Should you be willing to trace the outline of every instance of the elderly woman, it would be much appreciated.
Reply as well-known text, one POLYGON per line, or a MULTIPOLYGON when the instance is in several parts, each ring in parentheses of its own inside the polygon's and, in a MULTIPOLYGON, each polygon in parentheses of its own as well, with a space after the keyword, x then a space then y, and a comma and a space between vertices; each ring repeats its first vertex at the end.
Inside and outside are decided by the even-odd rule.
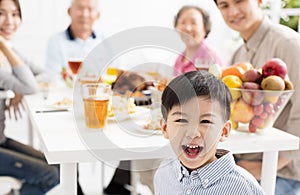
POLYGON ((34 75, 42 72, 41 69, 29 62, 19 55, 19 53, 14 50, 9 42, 21 24, 21 12, 20 5, 18 0, 0 0, 0 88, 3 90, 11 90, 15 93, 15 97, 7 102, 5 98, 0 99, 0 176, 11 176, 21 180, 23 184, 21 190, 20 189, 21 194, 30 194, 39 195, 44 194, 59 183, 59 171, 57 166, 52 166, 48 165, 43 154, 29 146, 18 142, 12 139, 5 137, 4 133, 5 127, 5 111, 10 113, 11 109, 16 119, 21 116, 20 107, 22 104, 22 98, 24 94, 31 94, 38 91, 38 86, 34 75))
POLYGON ((226 65, 223 60, 217 53, 205 40, 209 33, 211 29, 211 25, 210 18, 207 12, 200 8, 195 6, 183 6, 179 11, 175 17, 174 24, 175 29, 179 32, 180 36, 186 47, 185 51, 177 58, 174 68, 174 75, 176 76, 183 73, 191 71, 196 70, 195 66, 196 60, 202 61, 208 63, 216 63, 222 66, 226 65))

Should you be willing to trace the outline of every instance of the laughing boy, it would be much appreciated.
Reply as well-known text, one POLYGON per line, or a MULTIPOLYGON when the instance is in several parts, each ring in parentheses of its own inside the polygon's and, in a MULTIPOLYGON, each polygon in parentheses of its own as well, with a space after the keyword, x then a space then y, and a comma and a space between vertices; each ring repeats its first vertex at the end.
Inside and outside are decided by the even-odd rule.
POLYGON ((165 138, 169 139, 173 150, 177 158, 168 159, 163 162, 155 174, 154 180, 155 194, 159 195, 190 194, 227 194, 260 195, 265 193, 252 175, 242 168, 236 165, 232 153, 228 151, 217 149, 218 143, 224 141, 229 135, 232 126, 229 119, 230 113, 230 104, 232 100, 230 92, 221 80, 217 79, 209 73, 202 71, 192 71, 177 77, 167 86, 162 95, 162 112, 163 118, 161 122, 161 127, 165 138))

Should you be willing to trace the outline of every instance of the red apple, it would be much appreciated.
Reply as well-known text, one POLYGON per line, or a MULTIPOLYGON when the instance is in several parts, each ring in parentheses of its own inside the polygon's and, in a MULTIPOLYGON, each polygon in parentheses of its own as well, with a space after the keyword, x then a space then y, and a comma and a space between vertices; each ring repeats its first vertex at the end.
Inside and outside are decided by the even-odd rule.
POLYGON ((263 77, 267 77, 273 75, 281 77, 283 79, 284 79, 287 73, 287 67, 285 62, 278 58, 273 58, 269 60, 262 66, 262 71, 263 77))

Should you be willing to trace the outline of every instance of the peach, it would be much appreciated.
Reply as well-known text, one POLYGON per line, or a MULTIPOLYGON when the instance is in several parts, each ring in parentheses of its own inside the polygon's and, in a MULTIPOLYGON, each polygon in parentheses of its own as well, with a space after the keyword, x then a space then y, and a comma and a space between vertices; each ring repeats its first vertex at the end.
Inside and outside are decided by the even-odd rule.
POLYGON ((231 119, 234 121, 244 123, 249 123, 253 116, 254 116, 253 107, 250 105, 249 105, 242 100, 241 99, 236 101, 231 104, 231 119))

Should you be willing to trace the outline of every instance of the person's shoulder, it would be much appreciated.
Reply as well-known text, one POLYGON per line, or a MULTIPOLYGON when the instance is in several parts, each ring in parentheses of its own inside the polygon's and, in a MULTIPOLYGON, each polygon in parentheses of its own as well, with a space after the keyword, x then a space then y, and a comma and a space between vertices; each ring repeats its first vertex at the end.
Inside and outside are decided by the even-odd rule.
POLYGON ((177 161, 179 160, 175 159, 168 158, 168 159, 163 160, 158 168, 156 172, 156 175, 159 177, 166 177, 167 175, 171 176, 169 175, 174 175, 176 171, 174 170, 180 170, 180 166, 181 165, 177 164, 177 161))
POLYGON ((215 49, 213 45, 214 44, 211 44, 208 40, 204 39, 201 43, 199 47, 203 47, 201 48, 208 50, 213 50, 214 52, 215 49))
POLYGON ((243 190, 245 193, 243 194, 264 194, 264 193, 261 187, 255 178, 251 174, 241 167, 239 166, 235 166, 237 167, 224 178, 227 181, 225 185, 232 185, 232 190, 235 191, 243 190))
POLYGON ((277 37, 277 39, 286 40, 296 39, 300 40, 300 34, 292 29, 286 26, 279 24, 271 24, 270 33, 274 34, 273 35, 272 37, 277 37))
POLYGON ((96 36, 96 39, 99 40, 103 41, 104 39, 108 38, 108 36, 105 32, 95 29, 97 30, 93 30, 93 32, 96 36))
POLYGON ((49 37, 49 41, 55 41, 66 40, 67 38, 66 31, 65 30, 63 31, 57 32, 53 34, 49 37))
POLYGON ((158 169, 158 170, 162 171, 166 171, 172 169, 176 166, 175 161, 177 160, 169 158, 168 159, 164 159, 161 163, 158 169))

